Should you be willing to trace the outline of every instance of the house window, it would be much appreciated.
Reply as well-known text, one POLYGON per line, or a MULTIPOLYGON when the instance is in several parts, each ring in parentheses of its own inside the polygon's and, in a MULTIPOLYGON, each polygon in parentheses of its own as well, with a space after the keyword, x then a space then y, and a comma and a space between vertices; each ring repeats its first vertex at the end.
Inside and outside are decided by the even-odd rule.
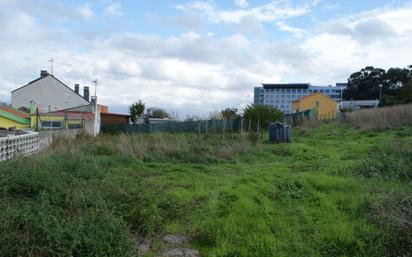
POLYGON ((82 124, 68 124, 68 128, 71 129, 78 129, 82 128, 82 124))
POLYGON ((51 129, 62 128, 62 121, 43 121, 41 122, 42 128, 48 129, 51 129))

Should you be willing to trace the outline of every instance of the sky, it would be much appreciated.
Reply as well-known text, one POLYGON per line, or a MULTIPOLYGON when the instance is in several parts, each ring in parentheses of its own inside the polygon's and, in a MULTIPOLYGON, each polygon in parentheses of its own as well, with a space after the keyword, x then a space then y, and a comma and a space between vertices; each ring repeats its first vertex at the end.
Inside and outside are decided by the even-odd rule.
POLYGON ((309 82, 313 85, 327 85, 346 81, 350 74, 368 65, 387 69, 391 67, 405 67, 412 64, 412 0, 305 0, 199 0, 148 0, 130 1, 97 0, 93 1, 67 0, 0 0, 0 101, 10 102, 10 91, 39 77, 40 69, 50 70, 49 59, 53 59, 54 75, 70 87, 77 83, 94 88, 91 81, 98 79, 97 95, 99 103, 109 106, 110 112, 127 113, 128 105, 140 99, 149 107, 162 108, 183 118, 189 115, 204 116, 211 112, 228 107, 242 108, 253 101, 253 88, 263 83, 309 82))

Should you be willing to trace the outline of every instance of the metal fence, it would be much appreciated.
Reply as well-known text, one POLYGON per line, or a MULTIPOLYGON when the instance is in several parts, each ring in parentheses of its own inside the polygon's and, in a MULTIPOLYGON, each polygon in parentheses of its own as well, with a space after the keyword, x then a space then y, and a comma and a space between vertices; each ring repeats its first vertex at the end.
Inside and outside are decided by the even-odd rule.
POLYGON ((255 131, 261 129, 258 127, 252 127, 252 122, 250 120, 238 119, 234 120, 208 120, 186 121, 166 121, 159 123, 131 124, 127 125, 125 124, 105 125, 100 128, 103 133, 110 133, 114 134, 119 133, 154 133, 158 132, 179 133, 213 133, 217 134, 232 133, 239 133, 243 131, 255 131))

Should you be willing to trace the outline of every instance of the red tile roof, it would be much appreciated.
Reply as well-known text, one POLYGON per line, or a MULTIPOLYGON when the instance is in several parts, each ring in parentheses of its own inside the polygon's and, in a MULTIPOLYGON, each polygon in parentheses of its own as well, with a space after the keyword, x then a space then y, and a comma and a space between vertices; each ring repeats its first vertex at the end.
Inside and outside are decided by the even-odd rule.
POLYGON ((13 114, 23 118, 28 118, 26 119, 30 118, 30 115, 26 113, 16 110, 12 108, 6 107, 0 107, 0 110, 2 110, 13 114))

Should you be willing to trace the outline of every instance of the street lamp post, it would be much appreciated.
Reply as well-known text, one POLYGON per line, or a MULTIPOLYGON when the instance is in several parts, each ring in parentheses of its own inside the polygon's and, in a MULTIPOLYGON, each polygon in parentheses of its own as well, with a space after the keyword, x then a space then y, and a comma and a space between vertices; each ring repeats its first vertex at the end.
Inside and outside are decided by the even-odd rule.
POLYGON ((379 100, 381 103, 382 99, 382 89, 383 85, 381 84, 379 84, 380 91, 380 95, 379 100))

